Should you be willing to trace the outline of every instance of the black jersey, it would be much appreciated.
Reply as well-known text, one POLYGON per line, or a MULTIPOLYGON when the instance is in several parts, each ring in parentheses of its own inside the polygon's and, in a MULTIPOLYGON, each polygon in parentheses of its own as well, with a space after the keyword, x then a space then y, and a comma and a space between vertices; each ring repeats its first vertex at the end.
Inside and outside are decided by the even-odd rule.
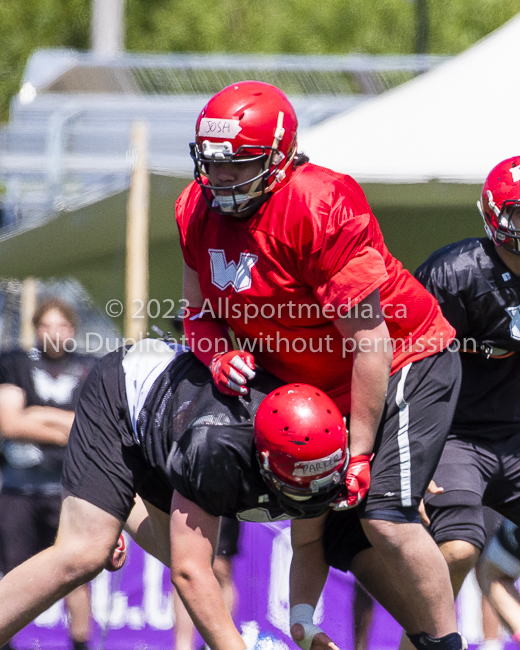
MULTIPOLYGON (((51 358, 34 347, 27 352, 22 350, 15 350, 0 356, 0 384, 13 384, 25 392, 26 406, 47 406, 67 410, 74 410, 82 385, 94 363, 95 359, 91 357, 74 353, 66 353, 58 358, 51 358)), ((57 445, 47 444, 38 444, 6 440, 4 450, 6 465, 4 472, 4 487, 15 490, 28 491, 40 490, 53 492, 59 490, 60 478, 66 448, 57 445)))
POLYGON ((247 396, 229 397, 219 392, 214 385, 209 370, 190 352, 181 352, 177 346, 169 347, 159 341, 151 341, 158 351, 154 358, 142 348, 146 341, 127 353, 123 362, 127 400, 135 437, 146 461, 155 473, 174 489, 212 515, 235 517, 251 521, 272 521, 279 518, 286 518, 261 476, 254 443, 254 416, 262 398, 283 383, 263 370, 258 370, 255 380, 248 382, 249 392, 247 396))
POLYGON ((461 390, 451 432, 458 437, 473 436, 495 438, 508 436, 519 431, 520 421, 520 292, 520 277, 513 274, 498 255, 492 242, 485 238, 464 240, 445 247, 436 252, 416 271, 415 276, 438 300, 444 315, 456 330, 458 342, 461 347, 463 374, 461 390))

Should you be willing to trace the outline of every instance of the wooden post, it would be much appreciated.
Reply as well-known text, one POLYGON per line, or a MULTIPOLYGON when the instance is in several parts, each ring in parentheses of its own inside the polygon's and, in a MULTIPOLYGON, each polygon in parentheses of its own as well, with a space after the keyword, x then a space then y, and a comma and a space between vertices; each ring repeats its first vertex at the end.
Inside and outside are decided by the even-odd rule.
POLYGON ((149 194, 149 176, 147 166, 148 144, 148 129, 146 123, 137 122, 132 125, 131 144, 131 158, 133 162, 133 166, 127 211, 126 250, 126 285, 124 333, 126 339, 138 340, 147 334, 148 292, 148 246, 149 194))
POLYGON ((99 56, 112 57, 121 53, 124 49, 124 8, 125 0, 92 0, 91 42, 92 52, 99 56))
POLYGON ((36 301, 37 287, 36 280, 32 277, 28 277, 22 282, 20 312, 20 346, 27 351, 35 345, 35 332, 32 320, 36 307, 36 301))

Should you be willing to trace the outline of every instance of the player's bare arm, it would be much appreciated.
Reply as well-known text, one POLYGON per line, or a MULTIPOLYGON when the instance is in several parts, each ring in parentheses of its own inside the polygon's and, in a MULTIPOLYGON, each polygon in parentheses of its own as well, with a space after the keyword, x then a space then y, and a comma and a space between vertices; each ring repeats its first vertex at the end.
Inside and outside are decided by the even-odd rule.
POLYGON ((51 408, 47 414, 42 413, 48 407, 26 408, 25 392, 20 388, 11 384, 2 384, 0 388, 0 430, 4 438, 9 440, 66 446, 73 420, 73 412, 59 412, 66 414, 57 416, 54 412, 60 410, 51 408), (65 424, 70 420, 69 426, 65 424))
POLYGON ((195 354, 203 363, 209 367, 215 384, 222 393, 233 396, 247 394, 248 390, 246 386, 248 380, 253 379, 255 375, 253 355, 249 352, 233 349, 228 327, 208 317, 202 310, 203 304, 203 297, 200 287, 199 274, 185 263, 183 279, 183 296, 190 314, 185 323, 185 329, 190 347, 195 354), (204 345, 199 348, 198 341, 203 341, 204 345))
POLYGON ((329 568, 324 558, 322 539, 326 515, 317 518, 309 519, 293 520, 291 524, 291 538, 293 551, 290 574, 291 633, 296 643, 305 650, 337 650, 337 646, 333 642, 326 634, 313 624, 312 615, 324 586, 328 575, 329 568))
POLYGON ((357 311, 360 315, 356 317, 352 309, 348 318, 341 318, 334 321, 336 327, 345 339, 350 339, 349 349, 353 348, 353 363, 351 393, 350 433, 350 450, 352 456, 372 454, 376 434, 383 410, 392 359, 392 349, 389 332, 382 314, 378 289, 361 302, 357 311), (361 314, 370 314, 370 317, 362 317, 361 314))
MULTIPOLYGON (((520 596, 515 586, 516 578, 505 572, 504 568, 499 567, 485 554, 476 567, 476 573, 478 581, 484 595, 486 596, 498 615, 502 624, 517 643, 520 641, 520 596)), ((515 566, 515 557, 510 567, 515 566)), ((508 558, 510 562, 512 558, 508 558)))
POLYGON ((360 302, 357 311, 352 310, 347 317, 335 320, 334 324, 344 338, 344 342, 352 352, 353 358, 351 386, 351 402, 349 439, 350 443, 350 462, 346 480, 348 492, 347 499, 340 502, 336 507, 355 506, 365 497, 370 486, 370 463, 376 435, 383 411, 387 392, 388 382, 392 361, 392 349, 389 332, 382 313, 378 289, 360 302))
POLYGON ((173 493, 170 529, 171 553, 171 571, 172 581, 197 628, 208 645, 214 650, 244 650, 245 644, 237 630, 225 605, 219 585, 212 568, 212 562, 218 536, 219 518, 204 512, 199 506, 180 495, 177 491, 173 493))
POLYGON ((186 263, 184 263, 183 280, 183 298, 187 301, 186 306, 189 308, 201 308, 204 301, 200 286, 199 276, 198 272, 189 267, 186 263))
POLYGON ((291 606, 304 603, 316 606, 328 576, 329 568, 324 559, 322 540, 325 521, 327 514, 311 519, 299 519, 291 521, 291 540, 293 551, 290 574, 290 596, 291 606))

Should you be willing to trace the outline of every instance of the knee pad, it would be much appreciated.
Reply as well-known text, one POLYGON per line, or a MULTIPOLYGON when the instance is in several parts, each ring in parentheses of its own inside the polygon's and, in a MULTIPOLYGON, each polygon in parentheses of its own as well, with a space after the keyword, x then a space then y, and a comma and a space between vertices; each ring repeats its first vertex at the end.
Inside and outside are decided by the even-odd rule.
POLYGON ((368 519, 390 521, 397 523, 421 523, 419 512, 417 507, 412 506, 408 507, 403 507, 389 508, 385 509, 381 508, 367 511, 360 517, 363 519, 368 519))
POLYGON ((466 640, 458 633, 451 633, 439 638, 434 638, 423 632, 412 635, 407 635, 411 642, 417 650, 467 650, 468 646, 466 640))
POLYGON ((461 540, 469 543, 481 550, 484 548, 486 540, 486 532, 484 524, 483 509, 482 505, 458 505, 438 507, 434 507, 430 504, 426 504, 426 511, 431 523, 430 522, 429 530, 437 544, 448 541, 461 540))

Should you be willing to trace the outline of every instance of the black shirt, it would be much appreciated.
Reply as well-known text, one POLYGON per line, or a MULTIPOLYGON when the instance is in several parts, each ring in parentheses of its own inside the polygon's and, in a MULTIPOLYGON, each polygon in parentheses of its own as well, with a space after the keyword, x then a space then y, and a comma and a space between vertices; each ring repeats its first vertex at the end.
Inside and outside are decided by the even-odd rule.
MULTIPOLYGON (((11 384, 23 389, 26 399, 26 406, 42 406, 53 407, 65 410, 74 410, 83 383, 94 363, 94 358, 74 353, 66 353, 58 358, 51 358, 34 347, 27 352, 22 350, 15 350, 0 356, 0 384, 11 384)), ((4 445, 4 453, 6 464, 3 471, 3 483, 4 489, 26 492, 39 491, 54 493, 60 491, 60 479, 65 451, 65 447, 49 444, 38 444, 7 440, 4 445)))
POLYGON ((492 242, 485 238, 464 240, 445 247, 436 252, 416 271, 415 276, 438 300, 444 315, 456 330, 458 343, 461 348, 461 355, 463 372, 462 385, 451 433, 459 437, 501 438, 520 431, 520 277, 515 275, 499 257, 492 242), (501 358, 485 358, 495 348, 515 353, 501 358))
POLYGON ((174 489, 212 515, 234 517, 251 521, 272 521, 279 518, 287 518, 261 476, 254 443, 254 417, 259 404, 266 395, 283 383, 263 370, 258 370, 256 378, 248 383, 249 394, 241 397, 228 397, 219 392, 214 385, 209 370, 190 352, 184 352, 171 362, 154 382, 138 415, 135 433, 146 461, 161 478, 174 489))

